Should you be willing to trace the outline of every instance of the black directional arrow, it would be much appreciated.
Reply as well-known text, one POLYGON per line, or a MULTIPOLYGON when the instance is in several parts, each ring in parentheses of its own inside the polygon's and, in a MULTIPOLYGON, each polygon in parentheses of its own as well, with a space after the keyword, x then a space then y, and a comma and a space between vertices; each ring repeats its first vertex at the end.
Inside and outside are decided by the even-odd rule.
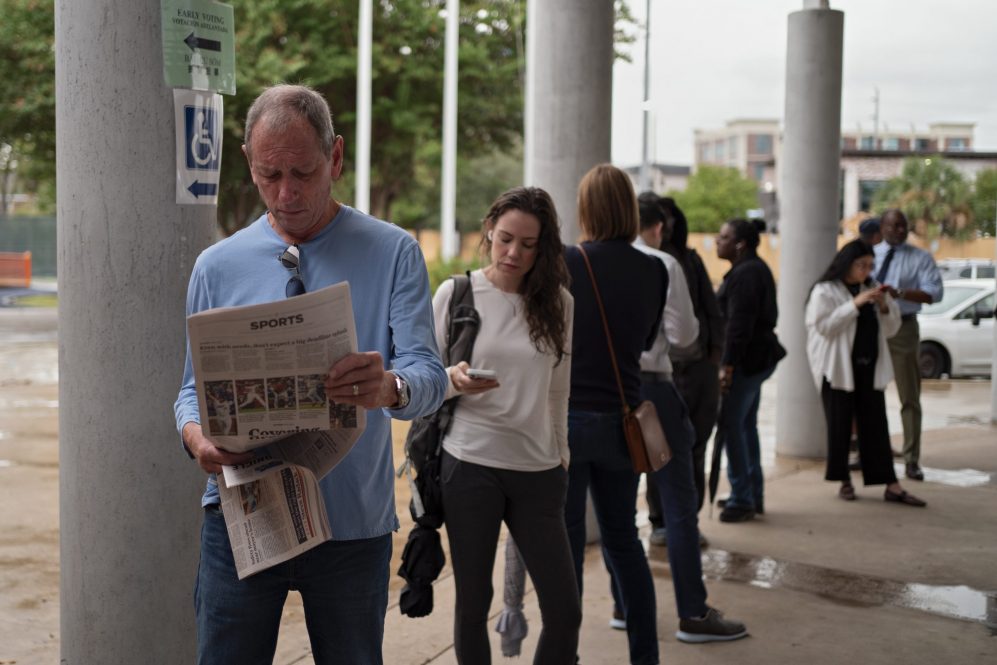
POLYGON ((184 41, 192 51, 199 49, 221 52, 221 42, 204 38, 197 37, 193 31, 184 41))
POLYGON ((205 183, 196 181, 188 187, 188 191, 196 197, 205 196, 213 196, 217 194, 217 183, 205 183))

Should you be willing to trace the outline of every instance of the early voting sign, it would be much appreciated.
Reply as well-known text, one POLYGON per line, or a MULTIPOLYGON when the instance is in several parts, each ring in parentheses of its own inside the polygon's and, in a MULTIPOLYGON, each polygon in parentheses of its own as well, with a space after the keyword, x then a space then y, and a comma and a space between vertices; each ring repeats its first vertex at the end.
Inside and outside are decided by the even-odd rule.
POLYGON ((162 0, 162 29, 164 60, 164 75, 167 86, 219 92, 225 94, 235 94, 234 15, 232 6, 209 0, 162 0))
POLYGON ((177 167, 176 190, 176 203, 183 204, 217 205, 217 200, 221 162, 223 110, 222 96, 215 93, 174 89, 174 100, 176 131, 176 161, 177 167))

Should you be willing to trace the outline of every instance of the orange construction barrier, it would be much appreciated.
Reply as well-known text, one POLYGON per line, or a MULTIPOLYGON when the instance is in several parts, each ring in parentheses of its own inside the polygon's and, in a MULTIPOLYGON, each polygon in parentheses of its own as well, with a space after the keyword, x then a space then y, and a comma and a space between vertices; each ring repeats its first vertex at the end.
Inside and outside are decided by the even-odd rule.
POLYGON ((24 252, 0 252, 0 287, 30 288, 32 271, 31 264, 31 251, 24 252))

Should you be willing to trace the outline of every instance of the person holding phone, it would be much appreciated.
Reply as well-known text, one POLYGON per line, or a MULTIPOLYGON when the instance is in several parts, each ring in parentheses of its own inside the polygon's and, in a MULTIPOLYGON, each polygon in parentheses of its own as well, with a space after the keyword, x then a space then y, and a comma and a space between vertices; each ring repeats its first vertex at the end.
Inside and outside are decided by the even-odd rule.
POLYGON ((849 475, 848 456, 853 418, 856 424, 864 485, 886 484, 884 500, 919 507, 927 505, 924 501, 906 492, 897 480, 893 465, 884 394, 884 389, 894 377, 888 341, 901 327, 900 309, 885 285, 880 285, 871 278, 875 260, 872 246, 861 240, 855 240, 843 246, 811 291, 806 307, 807 349, 814 380, 821 393, 827 425, 828 447, 825 480, 840 482, 839 497, 850 502, 857 498, 849 475))
MULTIPOLYGON (((489 263, 469 276, 480 324, 470 361, 446 368, 450 378, 446 399, 460 395, 450 428, 443 441, 441 484, 445 519, 456 586, 455 651, 459 664, 487 665, 491 660, 487 621, 493 593, 492 575, 501 525, 504 521, 521 554, 537 593, 543 626, 533 662, 553 665, 574 663, 581 620, 580 601, 564 519, 568 461, 567 418, 571 370, 573 298, 566 288, 568 277, 555 207, 549 195, 540 188, 516 187, 499 196, 484 218, 482 248, 489 263)), ((447 315, 455 284, 450 279, 439 287, 433 302, 439 348, 446 348, 447 315)))

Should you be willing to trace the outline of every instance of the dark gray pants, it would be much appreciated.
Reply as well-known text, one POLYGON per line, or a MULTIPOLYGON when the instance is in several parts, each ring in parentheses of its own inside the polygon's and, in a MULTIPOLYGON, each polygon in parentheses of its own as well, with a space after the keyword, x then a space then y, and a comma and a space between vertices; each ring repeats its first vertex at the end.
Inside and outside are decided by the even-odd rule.
POLYGON ((560 466, 541 472, 527 472, 498 469, 460 461, 444 451, 441 478, 445 519, 456 586, 455 651, 459 663, 469 665, 487 665, 491 662, 487 621, 493 595, 492 576, 501 524, 505 522, 518 547, 537 593, 543 625, 533 663, 540 665, 575 664, 581 617, 580 599, 564 518, 568 473, 560 466))
POLYGON ((705 462, 707 446, 716 422, 719 398, 718 366, 706 358, 689 363, 675 363, 673 370, 673 381, 689 411, 689 416, 695 431, 695 441, 692 452, 694 480, 698 494, 698 508, 702 507, 705 494, 705 462))

